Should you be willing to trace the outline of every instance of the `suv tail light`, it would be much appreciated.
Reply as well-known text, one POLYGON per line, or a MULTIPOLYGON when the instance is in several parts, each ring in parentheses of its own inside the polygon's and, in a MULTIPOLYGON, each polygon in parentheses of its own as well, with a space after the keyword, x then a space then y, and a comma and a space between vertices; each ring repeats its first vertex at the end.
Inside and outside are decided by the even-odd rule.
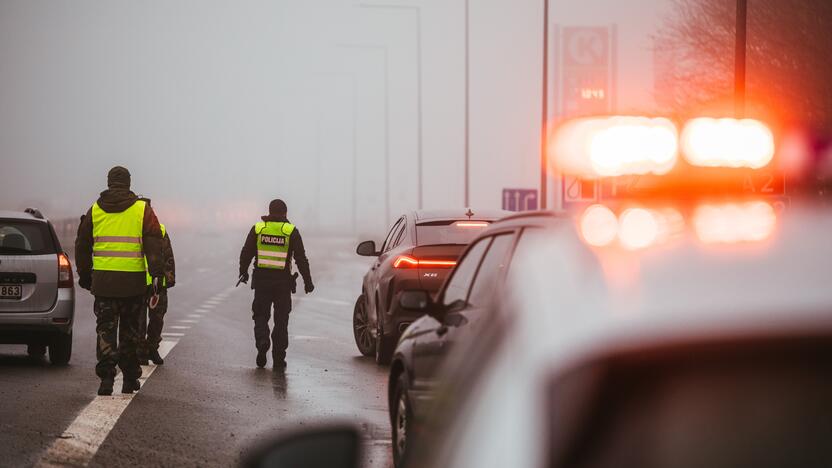
POLYGON ((59 268, 58 287, 61 288, 74 288, 74 283, 71 264, 68 257, 65 253, 58 253, 58 264, 59 268))
POLYGON ((393 264, 394 268, 402 269, 413 268, 452 268, 456 265, 457 261, 441 260, 419 259, 405 255, 400 255, 394 260, 393 264))

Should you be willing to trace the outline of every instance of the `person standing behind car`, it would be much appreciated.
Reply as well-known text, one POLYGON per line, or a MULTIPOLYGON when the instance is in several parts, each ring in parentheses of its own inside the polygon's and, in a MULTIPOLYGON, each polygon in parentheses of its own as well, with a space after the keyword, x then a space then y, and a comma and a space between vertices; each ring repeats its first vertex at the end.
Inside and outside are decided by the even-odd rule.
POLYGON ((282 200, 276 199, 269 203, 269 215, 261 217, 261 221, 255 224, 249 232, 240 255, 239 273, 241 282, 247 283, 249 278, 248 267, 255 258, 252 288, 255 292, 252 306, 254 325, 255 344, 257 351, 256 364, 260 369, 266 365, 267 358, 266 354, 270 347, 269 332, 269 321, 273 305, 274 307, 274 328, 271 334, 273 365, 274 369, 282 369, 286 367, 285 357, 288 346, 288 321, 292 303, 291 295, 295 288, 296 275, 292 275, 291 262, 294 260, 304 281, 305 293, 310 294, 314 289, 309 266, 300 232, 287 218, 287 206, 282 200))
POLYGON ((112 395, 117 364, 124 376, 122 393, 130 393, 139 390, 142 371, 137 358, 139 315, 143 307, 146 291, 146 270, 155 278, 163 277, 162 248, 162 235, 158 220, 151 207, 135 195, 130 189, 131 175, 125 167, 116 166, 109 171, 107 178, 108 189, 103 192, 86 214, 79 227, 76 242, 76 267, 81 287, 88 290, 95 296, 94 311, 96 316, 97 358, 96 373, 101 380, 98 395, 112 395))
POLYGON ((167 290, 175 286, 175 262, 169 233, 164 224, 160 224, 162 235, 162 254, 164 265, 164 275, 160 285, 157 285, 158 293, 154 299, 153 294, 153 278, 149 272, 145 275, 148 288, 148 297, 140 316, 139 331, 140 341, 138 355, 139 363, 146 366, 149 360, 158 365, 164 365, 164 360, 159 353, 159 346, 162 340, 161 334, 164 326, 164 320, 168 307, 168 295, 167 290), (153 301, 157 301, 152 309, 153 301))

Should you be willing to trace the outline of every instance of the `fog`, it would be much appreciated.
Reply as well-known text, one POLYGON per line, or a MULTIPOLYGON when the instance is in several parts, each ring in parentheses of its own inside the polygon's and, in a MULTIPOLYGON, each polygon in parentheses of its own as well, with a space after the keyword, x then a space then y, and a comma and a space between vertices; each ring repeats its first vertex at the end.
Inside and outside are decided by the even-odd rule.
MULTIPOLYGON (((17 209, 35 204, 50 216, 77 216, 85 211, 105 187, 107 170, 118 163, 131 169, 135 191, 151 198, 160 217, 172 223, 245 225, 255 221, 273 197, 285 199, 294 223, 316 229, 344 233, 380 231, 403 211, 418 208, 463 207, 466 139, 466 4, 465 0, 379 1, 372 0, 218 1, 82 1, 0 0, 0 209, 17 209)), ((470 205, 476 208, 500 208, 502 188, 535 188, 539 185, 543 6, 542 0, 468 0, 470 205)), ((587 1, 551 0, 549 120, 561 118, 559 30, 572 26, 616 27, 617 66, 612 72, 617 88, 609 110, 656 113, 652 38, 670 11, 669 0, 587 1)), ((552 178, 550 205, 558 202, 557 178, 552 178)))

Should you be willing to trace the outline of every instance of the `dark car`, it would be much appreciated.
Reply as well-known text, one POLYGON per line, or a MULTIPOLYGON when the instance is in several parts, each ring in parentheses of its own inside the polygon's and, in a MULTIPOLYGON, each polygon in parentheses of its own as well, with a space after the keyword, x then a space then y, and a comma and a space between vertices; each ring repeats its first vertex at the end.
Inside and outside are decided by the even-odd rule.
POLYGON ((0 211, 0 343, 28 345, 28 355, 34 358, 43 358, 48 347, 50 361, 55 365, 66 365, 71 357, 75 299, 73 275, 69 258, 63 251, 53 226, 38 210, 28 209, 24 212, 0 211))
POLYGON ((566 220, 566 215, 549 212, 533 212, 515 215, 496 222, 486 229, 471 243, 447 281, 433 300, 429 290, 406 290, 399 296, 400 308, 411 313, 425 314, 411 325, 402 336, 394 353, 388 385, 389 413, 392 425, 394 457, 396 461, 401 459, 407 446, 407 436, 414 423, 424 416, 438 384, 437 378, 439 365, 456 341, 464 335, 476 334, 496 295, 500 290, 516 247, 531 230, 542 231, 566 220))
POLYGON ((416 211, 406 214, 396 221, 379 250, 374 241, 363 241, 357 248, 358 255, 377 257, 370 270, 365 276, 361 294, 356 301, 353 320, 354 335, 359 351, 366 356, 374 355, 377 363, 384 364, 389 362, 400 334, 423 312, 401 309, 398 297, 400 292, 407 289, 417 289, 433 292, 437 291, 467 245, 494 221, 509 213, 501 211, 459 210, 416 211))

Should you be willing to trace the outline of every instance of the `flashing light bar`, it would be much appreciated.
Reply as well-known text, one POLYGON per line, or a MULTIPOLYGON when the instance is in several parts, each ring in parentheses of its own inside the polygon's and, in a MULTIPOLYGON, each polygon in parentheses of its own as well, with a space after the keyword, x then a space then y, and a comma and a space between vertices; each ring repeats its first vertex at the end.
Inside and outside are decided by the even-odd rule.
POLYGON ((678 158, 678 129, 669 119, 628 116, 611 116, 613 117, 585 118, 569 121, 559 128, 553 136, 551 149, 553 163, 564 173, 588 178, 611 177, 624 175, 665 174, 674 167, 678 158))
POLYGON ((692 166, 712 168, 740 168, 759 169, 768 165, 775 155, 775 144, 773 132, 765 123, 754 119, 710 118, 697 118, 686 122, 680 135, 676 125, 670 119, 629 116, 610 116, 608 117, 581 118, 568 121, 559 127, 552 136, 550 147, 552 164, 562 173, 588 179, 634 175, 665 175, 675 167, 680 155, 692 166))
POLYGON ((760 169, 771 162, 775 153, 775 146, 773 133, 766 125, 759 121, 751 119, 730 119, 698 118, 690 121, 684 126, 681 136, 681 146, 684 157, 691 165, 706 167, 722 167, 760 169))
POLYGON ((393 263, 394 268, 418 268, 422 267, 433 268, 453 268, 457 263, 456 261, 438 260, 433 260, 419 259, 406 255, 399 255, 393 263))

